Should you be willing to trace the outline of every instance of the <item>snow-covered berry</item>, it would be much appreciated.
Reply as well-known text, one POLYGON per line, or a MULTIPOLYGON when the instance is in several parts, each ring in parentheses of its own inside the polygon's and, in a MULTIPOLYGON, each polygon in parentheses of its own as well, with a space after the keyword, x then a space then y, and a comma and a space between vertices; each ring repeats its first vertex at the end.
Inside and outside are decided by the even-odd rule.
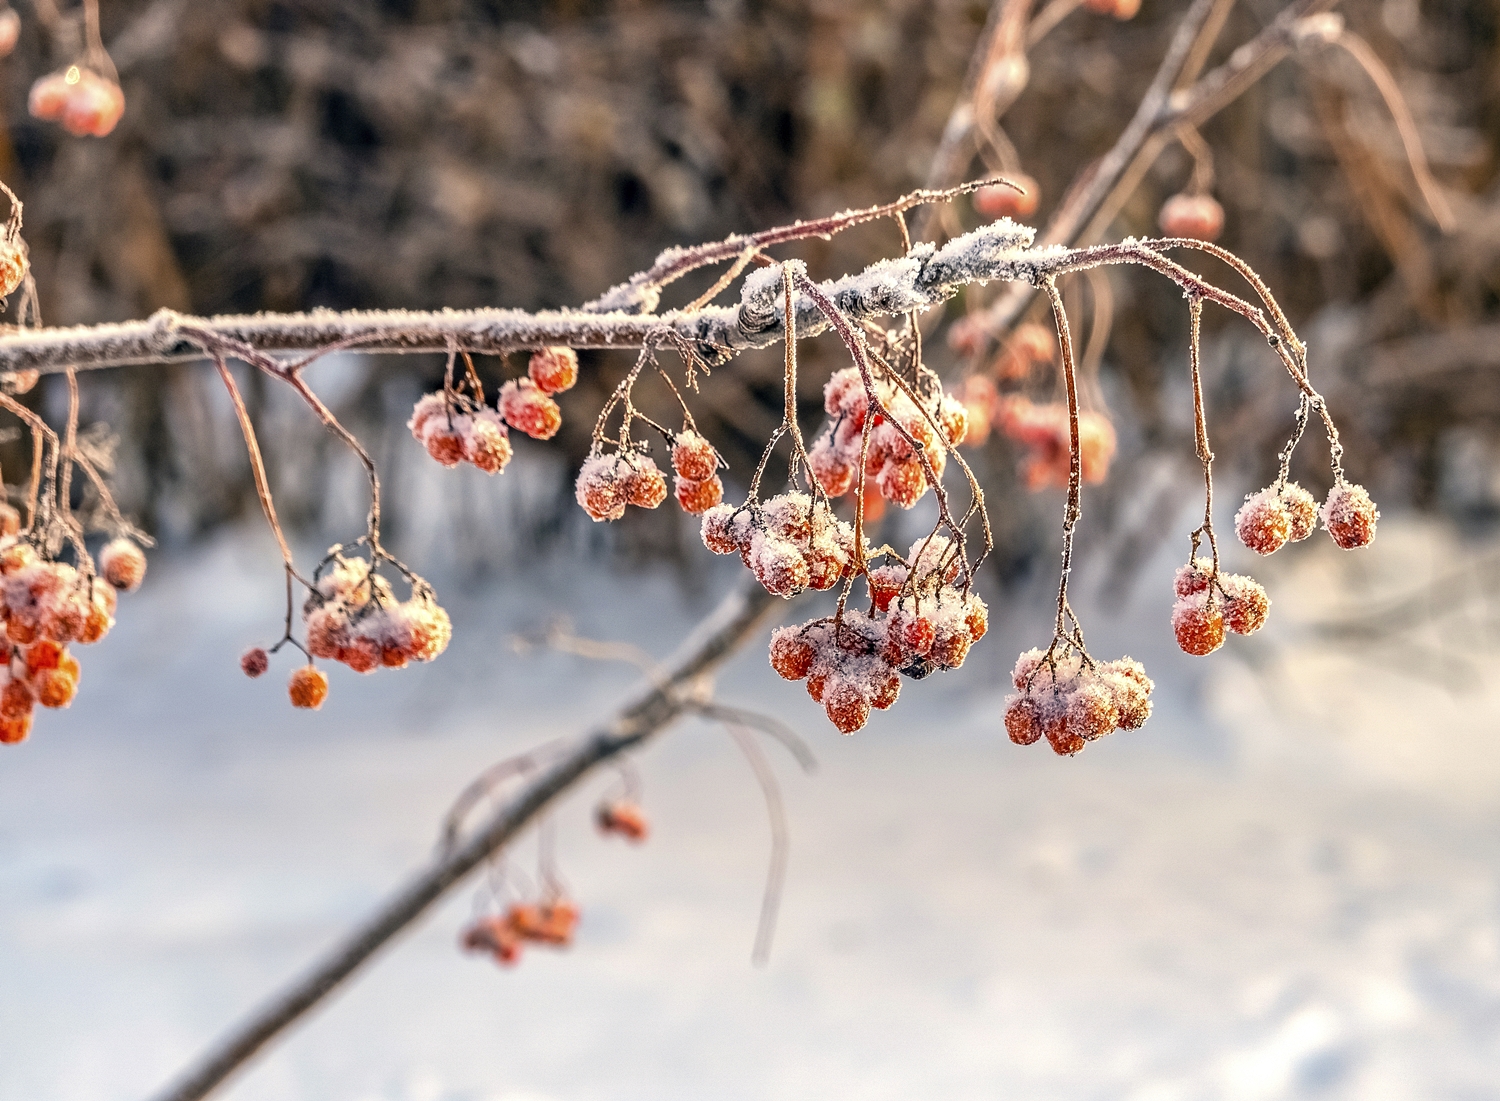
POLYGON ((1379 513, 1373 501, 1363 486, 1340 480, 1331 489, 1320 510, 1320 518, 1337 545, 1343 549, 1355 549, 1369 545, 1374 539, 1379 513))
POLYGON ((549 395, 567 390, 576 384, 579 374, 577 353, 571 347, 555 346, 534 351, 528 361, 528 376, 540 390, 549 395))

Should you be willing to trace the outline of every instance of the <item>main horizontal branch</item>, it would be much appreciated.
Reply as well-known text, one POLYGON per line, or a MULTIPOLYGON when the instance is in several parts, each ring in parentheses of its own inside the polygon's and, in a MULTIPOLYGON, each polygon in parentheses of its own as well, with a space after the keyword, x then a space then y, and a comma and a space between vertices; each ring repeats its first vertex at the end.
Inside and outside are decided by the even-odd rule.
MULTIPOLYGON (((198 318, 163 309, 144 321, 87 326, 11 330, 0 338, 0 372, 36 370, 41 373, 202 359, 205 353, 194 332, 270 354, 315 352, 332 349, 393 353, 444 352, 455 346, 473 353, 498 354, 558 344, 578 348, 635 348, 673 336, 686 340, 709 364, 722 362, 740 351, 773 345, 782 339, 784 324, 778 293, 780 268, 760 269, 746 278, 740 304, 658 315, 581 310, 529 312, 505 309, 418 311, 319 311, 198 318)), ((852 322, 895 316, 941 304, 968 283, 1035 278, 1040 267, 1057 262, 1059 249, 1031 249, 1034 231, 1006 219, 950 240, 940 248, 921 243, 905 256, 878 262, 859 273, 823 283, 820 288, 852 322)), ((827 328, 826 318, 809 296, 797 296, 797 331, 809 337, 827 328)))

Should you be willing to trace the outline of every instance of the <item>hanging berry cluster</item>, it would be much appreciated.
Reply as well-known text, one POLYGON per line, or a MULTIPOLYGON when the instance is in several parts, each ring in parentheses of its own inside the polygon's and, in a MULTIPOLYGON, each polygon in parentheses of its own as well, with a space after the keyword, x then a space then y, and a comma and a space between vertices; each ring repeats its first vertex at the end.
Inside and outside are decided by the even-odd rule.
POLYGON ((1116 730, 1136 730, 1151 716, 1153 683, 1141 664, 1127 656, 1110 662, 1097 662, 1079 650, 1060 656, 1034 648, 1020 655, 1011 676, 1017 693, 1006 699, 1004 721, 1008 737, 1017 745, 1031 745, 1044 736, 1058 755, 1074 755, 1090 743, 1116 730))
POLYGON ((806 680, 809 695, 823 706, 830 720, 841 733, 852 734, 867 724, 871 709, 888 710, 899 697, 901 675, 920 680, 936 670, 960 668, 970 649, 988 630, 988 610, 983 600, 959 583, 961 563, 955 547, 945 536, 936 535, 913 544, 909 558, 870 570, 867 575, 871 612, 844 609, 841 616, 822 618, 774 632, 770 650, 771 667, 786 680, 806 680))
POLYGON ((717 554, 738 554, 768 593, 789 598, 809 588, 820 591, 831 589, 844 578, 854 559, 854 535, 852 525, 835 517, 828 501, 797 492, 779 494, 762 503, 749 502, 739 507, 720 504, 704 513, 701 530, 705 547, 717 554))
POLYGON ((575 904, 564 898, 536 903, 518 903, 510 905, 503 915, 484 917, 474 922, 462 933, 461 944, 465 951, 487 953, 503 966, 511 966, 519 962, 523 945, 530 944, 563 949, 571 944, 580 915, 575 904))

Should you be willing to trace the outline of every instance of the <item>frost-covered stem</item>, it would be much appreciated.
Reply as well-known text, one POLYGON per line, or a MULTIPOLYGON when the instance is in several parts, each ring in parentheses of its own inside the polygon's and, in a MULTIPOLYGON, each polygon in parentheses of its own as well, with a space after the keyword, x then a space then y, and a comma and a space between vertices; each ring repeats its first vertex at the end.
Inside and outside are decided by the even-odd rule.
POLYGON ((222 355, 216 353, 213 357, 215 365, 232 402, 245 442, 257 495, 266 520, 279 546, 289 578, 294 572, 293 556, 278 519, 257 436, 241 393, 222 355))
POLYGON ((27 500, 27 529, 35 534, 40 504, 40 491, 43 475, 45 444, 50 443, 55 451, 59 445, 57 436, 41 417, 9 395, 0 392, 0 407, 10 411, 28 425, 33 435, 33 462, 27 500))
POLYGON ((556 801, 601 765, 635 748, 692 710, 706 680, 784 604, 751 580, 735 590, 694 632, 662 682, 622 708, 615 716, 563 752, 477 828, 400 889, 308 971, 235 1028, 174 1084, 158 1095, 156 1101, 198 1101, 210 1094, 266 1045, 321 1002, 389 942, 427 912, 429 908, 530 825, 556 801))
POLYGON ((1212 552, 1212 578, 1217 580, 1219 572, 1219 552, 1212 521, 1213 503, 1212 465, 1214 457, 1210 447, 1206 423, 1206 415, 1201 376, 1201 328, 1202 300, 1196 297, 1189 297, 1190 323, 1190 342, 1189 347, 1190 369, 1194 400, 1195 436, 1196 453, 1203 468, 1205 491, 1204 519, 1202 525, 1192 533, 1192 546, 1190 558, 1196 559, 1200 539, 1206 535, 1212 552))
POLYGON ((1081 446, 1077 381, 1071 332, 1063 301, 1054 278, 1043 280, 1042 288, 1049 298, 1059 339, 1060 354, 1068 403, 1070 438, 1070 460, 1067 499, 1062 530, 1063 539, 1061 572, 1057 602, 1054 642, 1065 634, 1065 616, 1069 611, 1068 586, 1072 565, 1075 528, 1081 515, 1081 446))

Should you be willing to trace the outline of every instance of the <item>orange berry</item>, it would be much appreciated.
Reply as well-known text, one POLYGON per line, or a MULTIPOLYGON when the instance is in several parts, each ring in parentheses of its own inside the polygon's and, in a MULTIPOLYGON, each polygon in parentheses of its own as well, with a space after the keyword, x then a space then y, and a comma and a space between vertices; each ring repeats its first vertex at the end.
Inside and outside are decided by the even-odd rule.
POLYGON ((29 735, 32 724, 32 715, 29 710, 24 715, 16 717, 0 717, 0 744, 18 744, 26 740, 29 735))
POLYGON ((120 591, 133 591, 139 587, 145 575, 147 563, 144 553, 136 544, 125 538, 116 538, 104 546, 100 553, 99 560, 100 573, 111 586, 120 591))
POLYGON ((1039 201, 1039 186, 1034 178, 1023 173, 1015 173, 1008 176, 1022 191, 1002 183, 979 188, 973 194, 972 200, 975 211, 986 218, 997 219, 1001 217, 1028 218, 1037 212, 1039 201))
POLYGON ((667 495, 667 487, 664 475, 651 459, 643 455, 638 455, 633 458, 630 472, 623 479, 622 489, 629 505, 647 509, 654 509, 664 501, 667 495))
POLYGON ((624 515, 627 502, 624 484, 628 471, 625 460, 613 455, 598 455, 586 459, 575 482, 575 499, 595 522, 616 520, 624 515))
POLYGON ((988 613, 987 606, 983 600, 976 595, 970 595, 964 622, 972 641, 976 642, 983 638, 987 632, 988 620, 988 613))
POLYGON ((37 637, 37 631, 35 623, 25 619, 18 615, 12 613, 6 621, 6 637, 12 643, 18 645, 27 645, 35 641, 37 637))
POLYGON ((596 822, 600 831, 606 834, 617 834, 634 843, 640 843, 649 836, 649 824, 643 810, 635 803, 621 800, 601 803, 596 810, 596 822))
POLYGON ((1367 491, 1361 485, 1340 481, 1331 490, 1320 511, 1321 520, 1337 545, 1343 549, 1355 549, 1369 545, 1373 540, 1379 513, 1367 491))
POLYGON ((1162 207, 1159 216, 1159 224, 1164 234, 1169 237, 1184 237, 1211 241, 1216 240, 1222 231, 1224 223, 1224 212, 1222 206, 1210 196, 1179 193, 1168 198, 1162 207))
POLYGON ((1083 5, 1086 9, 1095 14, 1111 16, 1118 20, 1124 21, 1133 18, 1139 11, 1141 0, 1083 0, 1083 5))
POLYGON ((958 668, 963 664, 971 645, 971 637, 965 632, 953 632, 936 639, 932 644, 926 656, 935 665, 945 668, 958 668))
POLYGON ((774 670, 784 679, 795 681, 808 677, 815 655, 815 648, 802 634, 797 626, 778 629, 773 635, 770 650, 770 662, 774 670))
POLYGON ((1288 542, 1292 527, 1291 517, 1281 500, 1277 489, 1273 486, 1249 496, 1235 515, 1235 532, 1243 544, 1258 554, 1269 555, 1288 542))
POLYGON ((86 615, 84 624, 78 635, 78 641, 86 645, 100 641, 107 633, 111 624, 111 618, 99 605, 92 605, 86 615))
POLYGON ((692 430, 686 430, 677 435, 673 444, 671 460, 674 472, 683 478, 695 481, 705 481, 715 476, 718 465, 718 455, 714 448, 703 436, 692 430))
POLYGON ((1059 755, 1073 755, 1081 751, 1086 744, 1085 739, 1078 733, 1069 729, 1067 721, 1067 712, 1065 708, 1059 707, 1054 709, 1049 709, 1042 722, 1043 732, 1054 751, 1059 755))
POLYGON ((43 638, 25 649, 25 661, 28 674, 33 675, 43 670, 57 668, 59 659, 65 651, 63 646, 57 642, 43 638))
POLYGON ((723 486, 721 480, 716 476, 703 480, 686 479, 679 475, 675 480, 675 495, 681 507, 690 514, 701 514, 721 502, 723 494, 723 486))
POLYGON ((704 511, 701 528, 701 533, 704 544, 708 549, 717 554, 731 554, 741 549, 742 541, 735 524, 736 510, 731 505, 721 504, 704 511))
POLYGON ((60 656, 57 668, 73 678, 76 683, 81 677, 81 670, 78 662, 72 655, 64 651, 60 656))
POLYGON ((42 706, 50 708, 61 708, 69 706, 76 693, 77 680, 64 671, 55 668, 42 672, 34 678, 37 700, 42 706))
POLYGON ((547 394, 566 391, 576 384, 579 372, 577 354, 571 347, 555 346, 533 351, 528 363, 528 375, 540 390, 547 394))
POLYGON ((477 468, 489 474, 500 473, 513 456, 513 450, 508 438, 504 422, 496 412, 485 408, 473 417, 469 434, 464 441, 463 457, 477 468))
POLYGON ((921 462, 916 457, 903 460, 889 459, 881 469, 877 479, 877 484, 883 497, 902 508, 907 509, 913 508, 927 491, 927 478, 921 462))
POLYGON ((1186 653, 1197 656, 1204 656, 1218 649, 1224 643, 1224 620, 1218 600, 1211 600, 1210 594, 1178 599, 1172 615, 1172 625, 1179 647, 1186 653))
POLYGON ((0 717, 13 719, 30 715, 35 702, 34 693, 24 681, 10 680, 0 692, 0 717))
POLYGON ((562 421, 561 412, 555 401, 528 378, 507 382, 502 386, 499 398, 499 410, 505 421, 511 426, 536 439, 550 439, 560 429, 562 421))
POLYGON ((841 734, 852 734, 867 724, 871 707, 869 701, 857 687, 845 680, 836 679, 824 694, 825 712, 841 734))
POLYGON ((342 653, 341 659, 351 670, 363 674, 371 673, 381 665, 382 655, 380 644, 368 637, 360 636, 354 638, 342 653))
POLYGON ((328 683, 326 675, 313 665, 309 664, 296 669, 289 680, 289 696, 294 707, 316 710, 321 707, 326 698, 328 690, 328 683))

